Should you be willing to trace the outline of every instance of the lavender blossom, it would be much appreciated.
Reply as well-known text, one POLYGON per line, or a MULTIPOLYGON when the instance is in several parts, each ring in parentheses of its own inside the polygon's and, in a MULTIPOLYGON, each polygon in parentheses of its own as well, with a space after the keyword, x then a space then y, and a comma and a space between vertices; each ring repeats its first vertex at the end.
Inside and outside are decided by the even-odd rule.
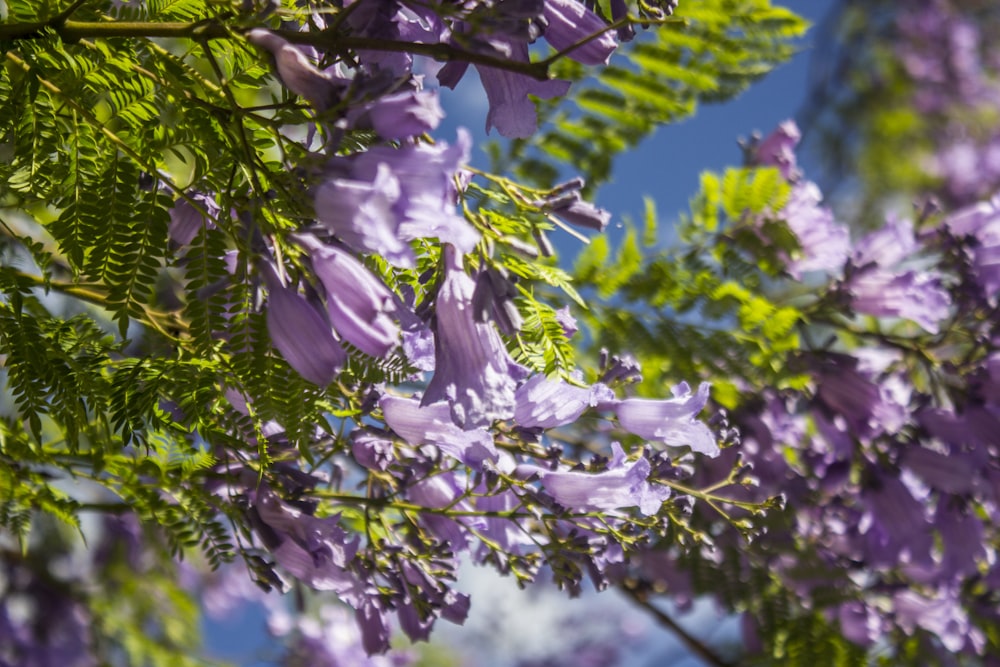
POLYGON ((551 428, 571 423, 577 420, 586 409, 604 403, 612 403, 615 399, 614 393, 605 385, 598 383, 590 387, 579 387, 557 380, 551 380, 538 373, 516 389, 514 420, 518 425, 527 428, 551 428))
POLYGON ((779 216, 785 220, 799 244, 799 254, 789 260, 786 269, 791 276, 797 279, 805 273, 813 271, 823 271, 830 272, 841 268, 848 257, 850 247, 849 232, 847 228, 836 221, 830 209, 820 206, 822 195, 818 187, 813 182, 803 181, 795 185, 784 208, 779 212, 779 216))
POLYGON ((262 270, 268 290, 267 313, 267 324, 269 335, 274 345, 293 369, 306 379, 321 387, 326 387, 338 373, 346 359, 346 354, 334 338, 328 321, 317 309, 295 290, 285 287, 270 264, 264 264, 262 270))
POLYGON ((790 182, 797 182, 801 177, 801 172, 797 166, 797 159, 794 150, 801 139, 801 133, 795 122, 791 120, 785 120, 775 130, 756 145, 753 152, 754 163, 763 166, 773 166, 778 168, 785 179, 790 182))
POLYGON ((643 438, 674 447, 689 447, 694 451, 710 457, 718 456, 720 450, 715 438, 707 426, 694 417, 702 410, 708 399, 710 387, 709 383, 702 383, 696 393, 692 393, 686 382, 672 388, 674 398, 663 400, 633 398, 618 401, 614 406, 619 422, 624 429, 643 438))
POLYGON ((356 576, 348 569, 358 550, 358 537, 349 540, 347 534, 339 525, 339 516, 320 518, 312 516, 309 508, 299 509, 283 501, 264 482, 248 494, 251 499, 250 517, 256 531, 281 567, 315 590, 331 590, 339 593, 354 590, 357 586, 356 576))
POLYGON ((460 130, 455 145, 439 142, 432 146, 424 144, 399 147, 377 146, 356 156, 336 160, 330 165, 336 176, 317 187, 315 205, 319 221, 356 250, 378 253, 397 266, 408 268, 415 266, 415 257, 405 241, 427 238, 438 238, 455 246, 463 253, 472 252, 481 237, 480 233, 456 212, 457 196, 455 176, 467 161, 471 143, 468 132, 460 130))
POLYGON ((951 308, 951 298, 941 285, 940 279, 936 274, 911 271, 897 273, 875 268, 866 271, 862 271, 848 279, 845 284, 851 295, 851 305, 856 312, 881 317, 897 317, 914 321, 930 334, 938 333, 941 322, 949 316, 951 308))
POLYGON ((648 479, 651 469, 650 462, 643 456, 630 463, 626 461, 625 454, 619 443, 613 442, 612 447, 612 458, 606 471, 601 473, 591 473, 572 471, 554 471, 525 464, 518 467, 518 472, 523 475, 537 474, 543 489, 561 505, 572 511, 581 512, 599 511, 612 512, 635 506, 644 515, 650 516, 658 513, 663 503, 671 495, 668 487, 649 483, 648 479))
POLYGON ((396 302, 393 295, 383 283, 356 259, 346 252, 338 248, 320 243, 316 238, 305 234, 295 236, 296 241, 310 252, 315 273, 325 287, 327 307, 333 327, 342 337, 361 351, 374 357, 384 357, 399 344, 400 330, 390 313, 394 311, 396 302))
POLYGON ((401 196, 401 187, 389 164, 378 164, 372 180, 359 180, 335 177, 323 182, 315 191, 314 205, 318 221, 345 243, 356 250, 376 253, 398 266, 410 268, 415 264, 411 248, 398 236, 398 228, 393 209, 401 196))
POLYGON ((543 16, 547 24, 543 33, 547 42, 559 51, 564 51, 577 43, 598 33, 599 36, 568 52, 569 57, 584 65, 595 65, 606 64, 617 47, 616 41, 605 22, 582 3, 575 0, 545 0, 543 16))
POLYGON ((384 139, 397 140, 407 139, 430 131, 436 128, 444 116, 436 91, 423 91, 411 90, 384 96, 364 107, 359 115, 367 120, 375 131, 384 139))
POLYGON ((332 107, 348 84, 330 73, 319 70, 311 63, 303 50, 267 30, 256 28, 247 33, 248 41, 267 50, 274 56, 277 72, 283 84, 294 94, 304 98, 317 110, 321 112, 332 107))
POLYGON ((454 423, 467 430, 488 426, 496 419, 510 419, 514 414, 516 384, 526 376, 526 370, 512 361, 493 323, 477 321, 473 307, 474 281, 463 271, 461 257, 453 246, 444 247, 445 277, 437 296, 437 307, 435 331, 436 369, 424 395, 422 406, 444 400, 448 402, 454 423))
MULTIPOLYGON (((549 99, 565 95, 570 86, 570 81, 558 80, 539 81, 526 75, 477 64, 477 69, 489 103, 489 109, 486 119, 486 132, 496 127, 501 135, 508 138, 527 138, 537 130, 537 117, 534 105, 528 96, 532 95, 544 99, 549 99)), ((521 41, 509 42, 511 54, 510 59, 515 61, 529 62, 527 43, 521 41)), ((455 82, 458 78, 452 78, 448 83, 455 82)), ((441 85, 448 85, 443 80, 441 85)))
POLYGON ((947 217, 941 225, 956 237, 968 239, 972 266, 975 277, 985 297, 993 304, 997 303, 997 296, 1000 292, 1000 195, 987 202, 982 202, 963 208, 947 217))
POLYGON ((485 428, 461 428, 452 421, 453 410, 444 402, 426 404, 413 399, 384 395, 379 402, 386 424, 400 437, 412 446, 433 445, 443 453, 475 468, 480 468, 485 460, 496 461, 498 456, 492 436, 485 428))

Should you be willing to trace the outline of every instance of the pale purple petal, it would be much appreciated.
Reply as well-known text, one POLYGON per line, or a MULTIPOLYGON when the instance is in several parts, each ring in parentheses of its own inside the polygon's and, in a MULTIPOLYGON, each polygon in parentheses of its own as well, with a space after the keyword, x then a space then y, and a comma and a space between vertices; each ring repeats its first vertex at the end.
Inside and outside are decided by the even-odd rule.
POLYGON ((394 209, 401 196, 401 185, 388 164, 378 164, 372 180, 355 180, 348 178, 333 178, 323 182, 316 190, 314 203, 317 220, 345 243, 356 250, 378 254, 398 267, 412 268, 416 265, 412 249, 398 237, 398 223, 394 209))
POLYGON ((798 278, 804 273, 812 271, 821 271, 832 272, 842 268, 848 257, 850 249, 850 239, 847 227, 837 222, 830 209, 821 206, 822 196, 817 186, 811 182, 801 182, 794 186, 785 207, 779 214, 786 222, 799 243, 801 254, 790 260, 786 268, 793 277, 798 278))
MULTIPOLYGON (((527 138, 537 130, 537 117, 534 104, 527 96, 532 95, 543 99, 564 96, 570 87, 570 81, 557 80, 539 81, 526 75, 485 66, 477 65, 477 69, 489 103, 489 109, 486 119, 486 132, 495 126, 501 135, 508 138, 527 138)), ((527 44, 523 42, 511 42, 512 55, 511 59, 523 62, 528 62, 528 51, 527 44)))
POLYGON ((364 353, 376 357, 384 357, 399 344, 400 330, 390 313, 395 311, 395 299, 384 283, 355 258, 341 249, 323 244, 310 235, 300 234, 295 237, 296 241, 309 251, 315 273, 325 287, 328 312, 334 328, 343 338, 364 353))
POLYGON ((940 280, 936 274, 911 271, 897 274, 881 269, 869 269, 851 277, 846 285, 852 296, 851 306, 858 312, 881 317, 898 317, 914 321, 931 334, 938 333, 940 323, 950 315, 951 301, 949 293, 940 286, 940 280))
POLYGON ((277 72, 282 82, 288 90, 310 102, 319 112, 331 107, 347 84, 328 72, 319 70, 309 60, 303 50, 269 31, 257 28, 247 33, 248 41, 269 51, 274 56, 277 72))
POLYGON ((708 399, 710 387, 709 383, 702 383, 696 393, 691 393, 687 384, 683 383, 674 388, 675 398, 662 400, 633 398, 619 401, 614 408, 621 426, 630 432, 648 440, 660 442, 668 446, 679 447, 689 446, 693 451, 712 457, 717 456, 720 451, 715 437, 707 426, 694 417, 701 411, 708 399))
POLYGON ((614 393, 604 385, 599 383, 591 387, 578 387, 559 380, 551 380, 538 373, 519 387, 515 394, 516 405, 513 420, 519 425, 526 428, 551 428, 575 422, 587 408, 603 402, 614 401, 614 393))
POLYGON ((264 266, 263 273, 268 289, 268 296, 266 314, 268 331, 272 342, 291 367, 305 379, 321 387, 327 386, 338 373, 346 359, 346 354, 334 338, 329 323, 317 308, 294 290, 284 287, 269 266, 264 266))
POLYGON ((636 506, 644 516, 658 513, 663 503, 670 495, 670 488, 649 483, 650 463, 643 456, 630 463, 625 460, 625 455, 619 443, 615 442, 612 446, 613 455, 606 472, 590 473, 579 471, 554 471, 527 465, 519 467, 520 474, 538 474, 542 487, 561 505, 572 511, 613 511, 636 506))
POLYGON ((526 370, 512 361, 493 323, 477 321, 472 304, 476 282, 462 270, 461 258, 450 245, 446 245, 444 254, 446 265, 445 277, 437 296, 436 327, 436 369, 423 398, 424 405, 446 400, 450 406, 453 422, 466 429, 488 426, 495 420, 513 418, 517 381, 526 375, 526 370))
POLYGON ((801 139, 801 133, 794 120, 788 120, 783 122, 757 145, 755 155, 756 164, 763 166, 773 166, 778 168, 785 179, 791 182, 797 181, 801 175, 797 167, 797 158, 794 150, 801 139))
POLYGON ((445 402, 422 405, 418 400, 386 395, 381 398, 379 403, 386 423, 398 436, 412 446, 434 445, 443 453, 474 467, 480 467, 485 460, 497 461, 498 455, 492 436, 484 428, 465 430, 456 425, 452 420, 452 411, 445 402))
POLYGON ((384 139, 398 140, 410 138, 431 131, 437 127, 444 116, 436 91, 418 91, 410 90, 381 97, 366 108, 366 115, 373 129, 384 139))
POLYGON ((596 33, 603 32, 600 36, 569 52, 569 57, 584 65, 595 65, 606 64, 617 47, 617 43, 606 22, 581 3, 574 0, 545 0, 543 15, 547 23, 543 34, 547 42, 558 51, 562 51, 596 33))

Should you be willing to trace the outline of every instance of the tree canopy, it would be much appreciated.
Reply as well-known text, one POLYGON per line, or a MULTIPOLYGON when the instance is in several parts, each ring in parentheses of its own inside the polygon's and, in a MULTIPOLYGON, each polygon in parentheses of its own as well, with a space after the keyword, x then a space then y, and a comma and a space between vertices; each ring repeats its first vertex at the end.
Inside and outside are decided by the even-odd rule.
POLYGON ((744 164, 700 176, 700 187, 666 244, 654 200, 618 243, 603 234, 613 214, 591 203, 621 156, 661 127, 736 96, 800 49, 809 24, 769 0, 481 0, 420 2, 413 0, 2 0, 0 9, 0 575, 0 665, 214 665, 200 645, 200 617, 262 604, 283 665, 435 664, 420 648, 440 619, 461 625, 474 603, 456 580, 462 561, 487 566, 527 587, 550 582, 573 597, 587 585, 618 588, 712 665, 990 664, 1000 652, 1000 565, 997 561, 1000 443, 1000 247, 998 55, 989 34, 1000 12, 973 0, 842 2, 828 21, 823 70, 802 116, 743 142, 744 164), (471 165, 472 134, 442 131, 442 97, 475 69, 489 105, 483 124, 505 139, 488 147, 490 168, 471 165), (742 620, 742 647, 707 647, 656 607, 665 598, 683 609, 705 596, 742 620), (796 159, 803 127, 819 158, 813 174, 796 159), (566 235, 589 242, 576 259, 556 256, 566 235))

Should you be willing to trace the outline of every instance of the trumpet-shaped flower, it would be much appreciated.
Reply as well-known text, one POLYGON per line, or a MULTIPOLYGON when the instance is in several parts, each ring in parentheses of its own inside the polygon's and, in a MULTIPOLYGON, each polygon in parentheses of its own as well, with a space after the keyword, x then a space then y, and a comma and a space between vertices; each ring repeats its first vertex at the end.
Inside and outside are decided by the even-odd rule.
POLYGON ((467 430, 488 426, 494 420, 511 418, 514 414, 516 383, 526 376, 526 370, 514 362, 506 350, 498 332, 492 322, 476 320, 473 304, 475 281, 464 272, 460 256, 453 246, 446 245, 443 254, 446 266, 444 280, 438 293, 435 330, 436 369, 422 400, 424 406, 440 401, 448 401, 453 422, 467 430))
POLYGON ((325 288, 328 312, 334 328, 342 337, 361 351, 375 357, 384 357, 399 343, 400 329, 390 314, 395 308, 395 300, 388 288, 358 260, 343 250, 322 243, 310 235, 296 235, 296 241, 309 251, 315 272, 325 288))
POLYGON ((262 270, 268 290, 266 319, 269 335, 274 345, 293 369, 310 382, 322 387, 327 386, 341 369, 347 356, 333 336, 330 325, 322 313, 295 290, 284 286, 271 266, 266 263, 262 270))
POLYGON ((418 400, 386 395, 379 402, 387 425, 401 438, 412 446, 434 445, 443 453, 474 467, 479 467, 487 459, 497 461, 498 455, 492 436, 484 427, 465 431, 453 422, 448 404, 444 402, 422 405, 418 400))
POLYGON ((696 393, 692 393, 686 382, 673 387, 674 398, 662 400, 632 398, 619 401, 614 405, 619 422, 624 429, 641 437, 674 447, 689 446, 693 451, 712 457, 717 456, 720 450, 715 437, 707 426, 694 417, 707 403, 710 387, 709 383, 702 383, 696 393))
POLYGON ((612 444, 612 458, 605 473, 590 473, 579 471, 553 471, 529 465, 522 465, 517 470, 522 474, 537 474, 543 489, 561 505, 572 511, 615 511, 635 506, 644 515, 654 515, 659 511, 662 504, 670 495, 670 489, 666 486, 651 484, 648 480, 651 469, 649 461, 643 456, 629 463, 620 444, 616 442, 612 444))
POLYGON ((617 47, 617 43, 607 23, 582 3, 575 0, 545 0, 543 16, 547 24, 543 34, 547 42, 560 52, 586 39, 598 35, 580 46, 568 52, 569 57, 584 65, 595 65, 606 64, 617 47))

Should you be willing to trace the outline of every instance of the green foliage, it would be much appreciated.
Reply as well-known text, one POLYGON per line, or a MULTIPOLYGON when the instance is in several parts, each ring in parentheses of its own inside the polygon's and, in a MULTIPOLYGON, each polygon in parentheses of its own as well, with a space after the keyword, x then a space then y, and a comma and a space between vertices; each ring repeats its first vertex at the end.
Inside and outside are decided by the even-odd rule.
POLYGON ((562 164, 585 176, 590 188, 610 178, 614 157, 637 144, 664 124, 676 122, 694 114, 699 103, 719 103, 733 98, 795 53, 794 40, 803 36, 809 24, 785 8, 772 6, 770 0, 692 0, 681 3, 674 18, 639 33, 635 40, 619 47, 608 66, 594 72, 569 60, 558 61, 554 69, 555 77, 573 80, 573 108, 554 102, 542 104, 542 130, 530 139, 513 141, 508 156, 520 178, 550 186, 559 174, 552 164, 562 164))
POLYGON ((630 228, 613 256, 605 238, 596 239, 578 258, 574 274, 582 291, 593 290, 600 299, 591 301, 591 310, 584 315, 596 347, 634 350, 646 369, 647 390, 654 391, 665 382, 710 378, 716 383, 715 399, 730 408, 737 403, 737 391, 730 378, 750 378, 770 386, 795 386, 801 379, 785 367, 789 354, 800 347, 798 327, 805 316, 785 296, 767 292, 782 258, 795 252, 794 239, 776 214, 787 201, 789 188, 776 169, 729 169, 722 175, 703 173, 701 191, 693 198, 691 216, 683 220, 677 233, 687 244, 677 251, 656 249, 655 211, 648 210, 644 238, 630 228), (765 224, 785 231, 765 238, 778 243, 765 247, 756 226, 765 224), (789 245, 780 246, 782 239, 789 239, 789 245))

